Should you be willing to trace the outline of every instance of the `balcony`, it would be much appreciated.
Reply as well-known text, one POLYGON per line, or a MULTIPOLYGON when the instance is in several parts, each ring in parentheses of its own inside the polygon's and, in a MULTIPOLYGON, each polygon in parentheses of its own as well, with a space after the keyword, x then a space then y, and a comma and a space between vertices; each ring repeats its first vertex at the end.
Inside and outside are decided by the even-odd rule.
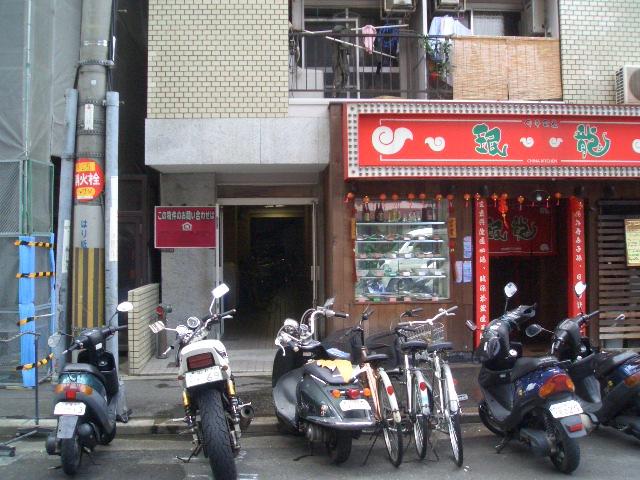
POLYGON ((407 32, 370 35, 325 31, 321 32, 293 32, 289 38, 289 90, 291 98, 339 98, 356 99, 381 98, 477 100, 558 100, 562 99, 559 40, 536 37, 481 37, 477 36, 455 37, 429 37, 407 32))

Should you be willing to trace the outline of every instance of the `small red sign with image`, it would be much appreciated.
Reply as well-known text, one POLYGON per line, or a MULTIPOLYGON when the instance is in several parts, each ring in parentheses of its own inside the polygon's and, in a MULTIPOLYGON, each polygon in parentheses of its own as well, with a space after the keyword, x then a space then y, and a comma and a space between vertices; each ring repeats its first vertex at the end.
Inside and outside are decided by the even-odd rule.
POLYGON ((156 206, 154 215, 155 233, 155 248, 162 249, 187 248, 216 248, 216 218, 215 207, 178 207, 156 206))
POLYGON ((87 158, 79 158, 75 164, 74 187, 74 195, 75 199, 81 202, 91 201, 97 198, 104 190, 105 181, 103 172, 100 166, 95 160, 87 158))

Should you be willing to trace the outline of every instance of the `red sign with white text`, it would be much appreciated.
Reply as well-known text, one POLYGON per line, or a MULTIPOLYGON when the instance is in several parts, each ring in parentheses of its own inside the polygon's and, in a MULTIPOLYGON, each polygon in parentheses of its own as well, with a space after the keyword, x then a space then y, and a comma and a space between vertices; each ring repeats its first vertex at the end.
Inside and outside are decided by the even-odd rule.
POLYGON ((216 220, 215 207, 176 207, 156 206, 154 214, 155 234, 155 248, 161 249, 188 248, 216 248, 216 220))
POLYGON ((476 306, 475 317, 476 328, 474 342, 476 347, 479 345, 482 332, 486 326, 490 321, 489 296, 489 247, 488 224, 487 199, 479 198, 475 200, 474 216, 475 240, 475 308, 476 306))
POLYGON ((568 248, 569 264, 568 313, 569 318, 575 316, 586 310, 586 292, 579 300, 574 293, 574 285, 580 281, 586 283, 586 258, 584 228, 585 228, 584 205, 582 200, 575 197, 571 197, 569 203, 568 248))
POLYGON ((490 256, 537 256, 554 255, 556 250, 553 207, 555 207, 555 200, 551 206, 541 205, 516 205, 510 204, 504 219, 496 207, 489 200, 488 213, 488 231, 490 256))
POLYGON ((74 185, 74 198, 81 202, 91 201, 97 198, 104 190, 105 181, 103 172, 99 164, 95 160, 88 158, 80 158, 75 162, 74 185))
POLYGON ((472 166, 508 166, 512 167, 547 166, 577 167, 582 166, 640 166, 640 119, 631 117, 534 116, 528 115, 510 115, 380 114, 360 114, 358 118, 358 165, 362 167, 472 166))

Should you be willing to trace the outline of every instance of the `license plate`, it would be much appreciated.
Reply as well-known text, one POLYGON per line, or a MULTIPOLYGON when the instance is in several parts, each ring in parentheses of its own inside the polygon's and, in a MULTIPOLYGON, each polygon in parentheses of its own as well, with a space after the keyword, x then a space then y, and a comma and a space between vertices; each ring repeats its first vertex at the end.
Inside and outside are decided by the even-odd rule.
POLYGON ((461 401, 467 401, 469 398, 467 394, 458 394, 458 400, 461 401))
POLYGON ((340 405, 341 410, 345 411, 356 410, 370 410, 371 408, 368 402, 364 399, 358 399, 354 400, 341 400, 340 405))
POLYGON ((581 414, 583 410, 579 403, 573 400, 563 402, 550 405, 549 409, 551 413, 554 418, 562 418, 573 415, 581 414))
POLYGON ((187 372, 185 376, 185 382, 187 388, 203 384, 208 383, 216 382, 222 380, 222 372, 220 366, 214 366, 203 369, 194 371, 187 372))
POLYGON ((75 415, 77 416, 84 415, 86 410, 86 404, 79 402, 60 402, 55 405, 54 410, 54 415, 75 415))

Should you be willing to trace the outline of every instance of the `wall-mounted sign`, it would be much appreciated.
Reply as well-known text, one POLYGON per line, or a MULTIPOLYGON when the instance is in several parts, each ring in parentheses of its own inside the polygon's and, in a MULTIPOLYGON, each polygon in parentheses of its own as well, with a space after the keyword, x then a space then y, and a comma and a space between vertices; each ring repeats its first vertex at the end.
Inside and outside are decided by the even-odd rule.
POLYGON ((154 211, 155 243, 155 248, 163 249, 186 248, 216 248, 216 222, 215 207, 200 207, 194 206, 180 207, 156 206, 154 211))
POLYGON ((79 158, 75 163, 74 186, 74 198, 81 202, 85 202, 94 200, 103 192, 105 183, 104 174, 100 166, 95 159, 84 158, 79 158))
POLYGON ((553 208, 542 205, 511 205, 503 220, 499 210, 493 206, 493 202, 488 202, 488 231, 490 256, 539 256, 552 255, 556 254, 556 249, 553 208))
POLYGON ((475 240, 475 283, 474 287, 475 291, 475 321, 477 328, 475 332, 474 344, 476 348, 479 345, 482 332, 486 326, 490 321, 490 315, 489 302, 490 298, 489 281, 489 248, 488 225, 487 200, 479 197, 475 202, 474 214, 475 240))
POLYGON ((627 266, 632 267, 640 267, 640 219, 625 219, 625 240, 626 246, 627 266))
POLYGON ((358 103, 345 105, 345 178, 421 177, 426 176, 528 176, 635 176, 640 168, 640 119, 631 112, 600 107, 590 109, 562 105, 506 105, 463 103, 439 104, 375 104, 358 103))
MULTIPOLYGON (((569 278, 568 285, 568 316, 571 317, 578 315, 582 312, 587 310, 586 292, 581 298, 577 298, 574 292, 574 285, 578 282, 586 282, 586 258, 584 205, 581 199, 572 196, 569 200, 568 233, 568 264, 569 270, 568 274, 569 278)), ((583 325, 582 330, 584 334, 585 329, 583 325)))

